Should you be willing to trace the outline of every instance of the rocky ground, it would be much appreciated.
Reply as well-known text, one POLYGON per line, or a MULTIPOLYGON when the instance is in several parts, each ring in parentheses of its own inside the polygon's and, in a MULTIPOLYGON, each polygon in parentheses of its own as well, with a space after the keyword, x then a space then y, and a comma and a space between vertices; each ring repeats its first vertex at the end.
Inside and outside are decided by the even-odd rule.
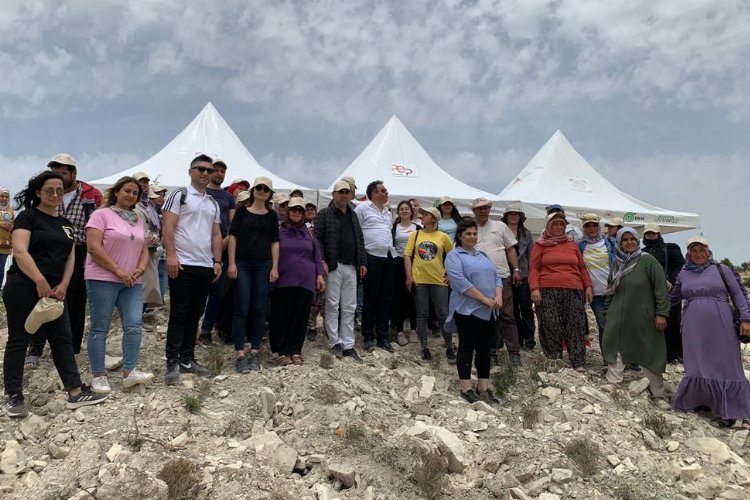
MULTIPOLYGON (((263 371, 246 375, 234 374, 230 347, 199 348, 199 357, 218 374, 207 381, 184 376, 180 387, 164 387, 163 337, 167 319, 162 311, 149 319, 143 340, 141 368, 156 373, 156 380, 143 391, 123 392, 119 371, 109 372, 114 392, 106 404, 67 411, 57 375, 48 354, 39 369, 26 372, 26 392, 33 414, 22 421, 0 417, 0 498, 47 500, 75 498, 196 499, 477 499, 504 498, 549 500, 567 498, 665 499, 750 498, 750 448, 747 430, 713 428, 707 416, 667 413, 651 404, 645 392, 646 381, 634 371, 615 393, 603 393, 602 361, 596 347, 588 352, 589 368, 585 374, 576 373, 564 363, 547 363, 538 351, 523 354, 524 367, 513 372, 503 367, 495 369, 497 384, 510 387, 501 405, 467 404, 458 398, 456 371, 442 359, 421 362, 416 344, 396 348, 395 355, 380 351, 365 356, 365 365, 330 359, 322 339, 305 345, 305 366, 276 367, 266 352, 263 371)), ((682 366, 669 366, 666 385, 674 392, 681 377, 682 366)), ((120 334, 114 327, 108 347, 110 356, 120 356, 120 334)), ((5 311, 0 311, 0 349, 6 344, 5 311)), ((78 359, 85 380, 90 380, 86 358, 78 359)), ((434 352, 440 352, 438 339, 431 339, 434 352)))

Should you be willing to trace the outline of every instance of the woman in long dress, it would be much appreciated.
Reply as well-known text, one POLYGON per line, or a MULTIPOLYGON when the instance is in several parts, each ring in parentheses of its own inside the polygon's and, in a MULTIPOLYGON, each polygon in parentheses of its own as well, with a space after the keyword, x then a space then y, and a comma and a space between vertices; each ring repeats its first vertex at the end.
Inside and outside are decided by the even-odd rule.
POLYGON ((737 419, 741 419, 743 427, 750 429, 750 384, 744 374, 740 349, 727 296, 740 312, 741 334, 750 335, 750 310, 746 296, 732 269, 713 260, 707 240, 699 237, 688 240, 688 251, 684 268, 678 275, 671 293, 672 305, 685 301, 682 319, 682 332, 685 374, 678 388, 673 404, 674 411, 692 412, 701 407, 708 407, 716 418, 715 425, 722 427, 731 427, 737 419))

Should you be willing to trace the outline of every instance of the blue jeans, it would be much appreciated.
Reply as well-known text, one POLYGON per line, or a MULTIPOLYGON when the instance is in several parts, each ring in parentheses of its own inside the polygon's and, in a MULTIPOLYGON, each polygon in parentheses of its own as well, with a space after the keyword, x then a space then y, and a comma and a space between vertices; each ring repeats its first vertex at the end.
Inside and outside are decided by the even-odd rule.
POLYGON ((272 261, 244 261, 238 260, 236 263, 238 275, 234 287, 234 313, 232 330, 234 343, 236 351, 244 351, 245 331, 248 313, 251 313, 251 347, 254 351, 259 349, 263 337, 269 289, 269 277, 272 266, 272 261))
POLYGON ((87 344, 88 353, 92 374, 96 376, 106 374, 104 362, 107 336, 110 326, 113 312, 116 306, 120 314, 123 333, 122 343, 123 359, 123 370, 130 371, 137 366, 141 342, 142 313, 143 303, 143 287, 139 284, 128 287, 121 283, 93 280, 86 280, 86 285, 89 303, 90 317, 90 326, 87 344))
POLYGON ((168 276, 166 266, 166 260, 160 259, 158 263, 158 271, 160 292, 162 299, 162 303, 166 304, 165 298, 168 291, 168 276))
POLYGON ((606 296, 601 295, 594 296, 590 306, 595 316, 598 330, 600 346, 601 346, 602 339, 605 326, 604 307, 606 296))

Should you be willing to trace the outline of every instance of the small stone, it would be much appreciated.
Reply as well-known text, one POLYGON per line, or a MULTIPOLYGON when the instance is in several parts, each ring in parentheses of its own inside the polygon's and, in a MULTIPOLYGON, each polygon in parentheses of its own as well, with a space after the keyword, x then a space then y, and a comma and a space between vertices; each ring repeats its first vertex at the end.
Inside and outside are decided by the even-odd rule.
POLYGON ((114 443, 110 448, 105 454, 110 462, 114 462, 118 455, 123 451, 123 447, 118 443, 114 443))
POLYGON ((660 444, 652 430, 641 430, 641 434, 646 444, 651 450, 658 451, 664 448, 660 444))
POLYGON ((182 383, 183 387, 189 389, 194 389, 194 381, 192 380, 183 380, 182 383))
POLYGON ((227 390, 222 390, 218 393, 218 397, 224 399, 222 398, 226 398, 229 394, 229 391, 227 390))
POLYGON ((436 377, 432 376, 423 375, 420 380, 421 380, 421 386, 419 392, 419 398, 429 398, 431 395, 434 388, 436 377))
POLYGON ((537 500, 560 500, 561 497, 558 495, 553 493, 549 493, 545 492, 546 493, 541 493, 537 498, 537 500))
POLYGON ((215 376, 213 380, 219 382, 223 381, 228 379, 229 375, 225 374, 222 374, 215 376))
POLYGON ((733 433, 730 439, 729 443, 729 447, 734 451, 740 454, 745 445, 747 439, 750 432, 749 430, 738 430, 733 433))
POLYGON ((615 455, 608 455, 606 458, 610 465, 614 467, 620 464, 620 459, 615 455))
POLYGON ((551 483, 552 479, 552 475, 547 475, 539 478, 527 484, 525 489, 529 495, 535 495, 540 492, 546 489, 551 483))
POLYGON ((532 500, 525 492, 522 488, 518 487, 515 488, 511 488, 510 487, 509 492, 512 498, 518 500, 532 500))
POLYGON ((554 402, 562 393, 561 389, 556 387, 549 386, 542 389, 541 394, 549 399, 550 402, 554 402))
POLYGON ((86 421, 86 417, 83 411, 81 410, 77 410, 73 412, 74 419, 78 422, 84 422, 86 421))
POLYGON ((188 438, 188 434, 187 432, 183 432, 174 438, 173 438, 171 442, 172 446, 181 446, 187 442, 188 438))
POLYGON ((307 463, 310 464, 318 464, 322 463, 325 459, 325 455, 321 454, 311 454, 311 455, 307 457, 307 463))
POLYGON ((277 399, 275 393, 270 388, 266 387, 262 387, 260 390, 260 394, 262 406, 262 413, 265 419, 267 420, 273 417, 275 413, 275 408, 277 399))
POLYGON ((106 370, 111 371, 117 370, 123 366, 123 358, 121 357, 105 355, 105 366, 106 370))
POLYGON ((593 414, 594 412, 594 408, 593 406, 589 404, 590 405, 586 405, 581 411, 582 414, 593 414))
POLYGON ((580 390, 582 393, 600 402, 608 404, 612 403, 611 397, 599 390, 592 387, 587 386, 583 386, 580 390))
POLYGON ((479 411, 483 411, 486 413, 497 416, 500 416, 500 412, 495 408, 483 401, 476 401, 472 406, 475 410, 479 411))
POLYGON ((26 464, 25 455, 17 440, 7 440, 5 443, 5 448, 0 457, 0 473, 5 474, 16 474, 24 471, 26 464))
POLYGON ((522 483, 526 482, 532 479, 536 473, 536 469, 537 469, 536 465, 531 464, 526 466, 523 470, 515 474, 516 479, 522 483))
POLYGON ((666 447, 667 451, 670 452, 674 452, 678 450, 680 446, 679 442, 671 440, 667 442, 666 447))
POLYGON ((683 483, 687 483, 695 481, 702 473, 702 468, 698 463, 680 468, 680 478, 683 483))
POLYGON ((745 489, 737 486, 729 486, 727 490, 723 491, 718 497, 718 498, 726 500, 746 500, 746 494, 745 489))
POLYGON ((53 458, 58 459, 65 459, 70 452, 70 447, 60 446, 53 442, 48 445, 48 451, 53 458))
POLYGON ((339 463, 331 463, 328 467, 328 474, 341 482, 343 488, 346 489, 353 487, 356 483, 355 476, 355 471, 352 466, 339 463))
POLYGON ((49 427, 50 424, 46 423, 44 419, 38 415, 32 414, 21 422, 20 429, 25 439, 43 435, 49 427))
POLYGON ((552 471, 552 481, 559 484, 563 484, 567 483, 571 481, 573 476, 573 471, 569 469, 553 468, 552 471))
POLYGON ((686 442, 687 447, 708 455, 713 463, 721 463, 725 462, 731 458, 731 452, 728 446, 724 443, 715 438, 709 437, 698 437, 694 438, 689 438, 686 442))
POLYGON ((645 377, 630 382, 628 386, 628 391, 633 397, 643 392, 648 388, 649 384, 649 380, 645 377))

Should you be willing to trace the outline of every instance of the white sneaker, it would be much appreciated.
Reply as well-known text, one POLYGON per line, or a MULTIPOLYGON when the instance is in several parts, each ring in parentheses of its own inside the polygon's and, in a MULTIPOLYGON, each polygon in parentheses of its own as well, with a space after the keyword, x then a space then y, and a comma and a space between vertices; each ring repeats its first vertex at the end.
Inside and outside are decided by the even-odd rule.
POLYGON ((152 373, 148 373, 142 372, 136 369, 133 369, 128 376, 123 378, 123 387, 128 388, 134 386, 138 384, 145 384, 155 377, 152 373))
POLYGON ((109 384, 106 376, 101 376, 97 377, 93 377, 91 386, 92 392, 100 394, 107 394, 111 393, 111 388, 109 384))

